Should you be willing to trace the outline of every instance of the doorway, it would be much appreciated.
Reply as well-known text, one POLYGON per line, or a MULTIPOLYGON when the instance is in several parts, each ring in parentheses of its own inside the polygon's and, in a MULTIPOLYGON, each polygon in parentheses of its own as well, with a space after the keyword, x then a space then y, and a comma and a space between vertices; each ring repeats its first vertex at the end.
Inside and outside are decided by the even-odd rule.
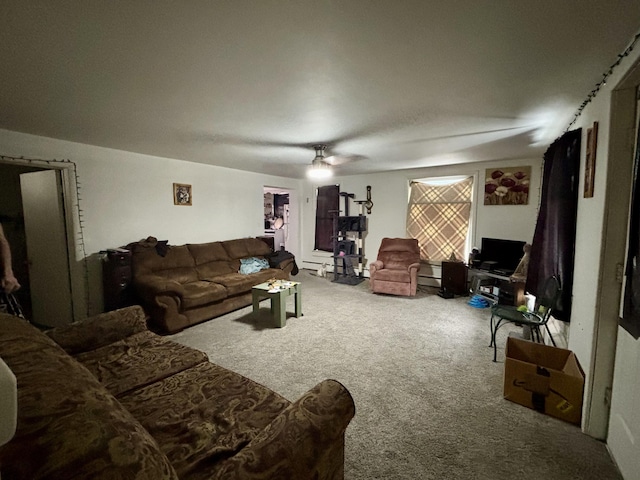
POLYGON ((76 211, 70 207, 73 195, 67 195, 72 183, 67 162, 59 168, 52 167, 43 161, 15 159, 2 156, 0 160, 0 219, 11 247, 13 271, 23 287, 15 293, 27 319, 40 326, 50 327, 68 323, 81 315, 84 301, 73 301, 83 298, 82 273, 73 268, 72 262, 75 243, 67 212, 76 211))
MULTIPOLYGON (((638 440, 640 429, 640 405, 638 401, 637 377, 640 370, 640 341, 618 325, 617 319, 620 314, 621 283, 615 279, 615 269, 609 268, 608 279, 606 272, 596 333, 596 356, 594 360, 593 389, 590 400, 589 420, 597 420, 598 404, 594 399, 601 395, 610 399, 610 410, 602 409, 608 414, 603 426, 606 430, 608 447, 624 478, 635 478, 640 464, 640 444, 638 440)), ((639 136, 640 113, 640 63, 636 63, 613 93, 611 113, 609 171, 621 174, 622 178, 629 178, 633 168, 633 154, 640 146, 635 141, 639 136)), ((611 266, 619 262, 621 272, 628 236, 628 215, 632 188, 625 182, 622 187, 614 179, 615 175, 609 174, 611 178, 607 190, 608 220, 605 231, 604 266, 611 266)))
POLYGON ((22 197, 20 187, 20 174, 39 171, 43 169, 36 167, 15 165, 0 163, 0 220, 11 249, 13 271, 21 286, 15 295, 27 318, 32 318, 32 308, 25 227, 22 197))
POLYGON ((269 239, 269 243, 273 243, 272 248, 275 250, 282 250, 293 251, 297 250, 295 238, 295 218, 297 218, 295 206, 293 200, 294 194, 291 190, 283 188, 266 186, 263 188, 264 208, 264 236, 269 239))

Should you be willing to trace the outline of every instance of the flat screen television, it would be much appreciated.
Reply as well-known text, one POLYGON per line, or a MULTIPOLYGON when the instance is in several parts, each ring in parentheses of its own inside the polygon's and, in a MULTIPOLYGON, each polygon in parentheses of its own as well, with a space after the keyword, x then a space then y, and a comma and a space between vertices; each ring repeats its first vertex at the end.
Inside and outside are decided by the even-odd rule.
POLYGON ((511 275, 515 270, 524 254, 523 249, 526 242, 491 238, 482 238, 480 255, 482 263, 480 267, 506 275, 511 275))

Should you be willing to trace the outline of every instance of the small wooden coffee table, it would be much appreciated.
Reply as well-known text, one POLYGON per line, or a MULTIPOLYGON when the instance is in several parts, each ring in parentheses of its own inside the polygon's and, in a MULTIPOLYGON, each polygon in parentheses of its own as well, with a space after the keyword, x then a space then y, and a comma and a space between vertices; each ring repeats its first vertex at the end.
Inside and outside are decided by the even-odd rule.
POLYGON ((273 282, 267 282, 257 285, 252 288, 252 292, 253 314, 255 315, 259 310, 259 302, 267 298, 271 300, 271 312, 278 327, 284 327, 286 324, 286 300, 289 295, 295 295, 295 317, 302 317, 301 282, 284 281, 280 281, 273 282))

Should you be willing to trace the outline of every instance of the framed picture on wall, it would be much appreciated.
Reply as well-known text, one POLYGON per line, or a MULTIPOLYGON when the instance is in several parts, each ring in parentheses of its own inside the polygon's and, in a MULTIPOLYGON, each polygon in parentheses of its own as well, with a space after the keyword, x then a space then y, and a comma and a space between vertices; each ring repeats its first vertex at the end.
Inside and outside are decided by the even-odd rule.
POLYGON ((192 186, 188 184, 173 183, 173 187, 174 205, 188 206, 192 206, 192 186))
POLYGON ((594 195, 594 186, 596 162, 597 141, 598 127, 598 122, 594 122, 592 128, 587 129, 586 152, 585 172, 584 191, 583 198, 592 198, 594 195))
POLYGON ((499 168, 494 168, 486 169, 485 179, 484 196, 484 205, 527 205, 529 202, 528 196, 531 173, 531 166, 520 166, 522 167, 499 168))

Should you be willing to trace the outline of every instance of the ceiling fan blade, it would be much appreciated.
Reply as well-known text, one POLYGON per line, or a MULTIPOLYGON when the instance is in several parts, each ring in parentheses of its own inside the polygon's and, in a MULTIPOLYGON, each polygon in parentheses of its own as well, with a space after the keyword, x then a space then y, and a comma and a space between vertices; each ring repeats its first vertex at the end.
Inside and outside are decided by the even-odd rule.
POLYGON ((221 133, 223 134, 206 134, 200 135, 201 139, 214 144, 224 144, 233 146, 248 147, 265 147, 288 148, 296 148, 308 150, 312 144, 273 140, 269 139, 260 138, 246 137, 241 135, 227 134, 221 133))
POLYGON ((367 157, 360 155, 332 155, 325 157, 325 161, 329 164, 333 166, 337 166, 357 161, 366 159, 367 157))
MULTIPOLYGON (((199 136, 199 140, 221 145, 226 145, 234 147, 255 148, 291 150, 292 157, 294 149, 307 152, 315 149, 316 153, 316 158, 319 154, 323 162, 331 166, 337 166, 368 158, 364 156, 352 154, 326 154, 337 142, 321 143, 316 142, 308 143, 300 143, 283 141, 261 138, 253 138, 240 135, 220 133, 222 134, 203 134, 199 136)), ((311 160, 304 159, 305 163, 311 160)), ((284 154, 279 153, 280 157, 284 154)))

